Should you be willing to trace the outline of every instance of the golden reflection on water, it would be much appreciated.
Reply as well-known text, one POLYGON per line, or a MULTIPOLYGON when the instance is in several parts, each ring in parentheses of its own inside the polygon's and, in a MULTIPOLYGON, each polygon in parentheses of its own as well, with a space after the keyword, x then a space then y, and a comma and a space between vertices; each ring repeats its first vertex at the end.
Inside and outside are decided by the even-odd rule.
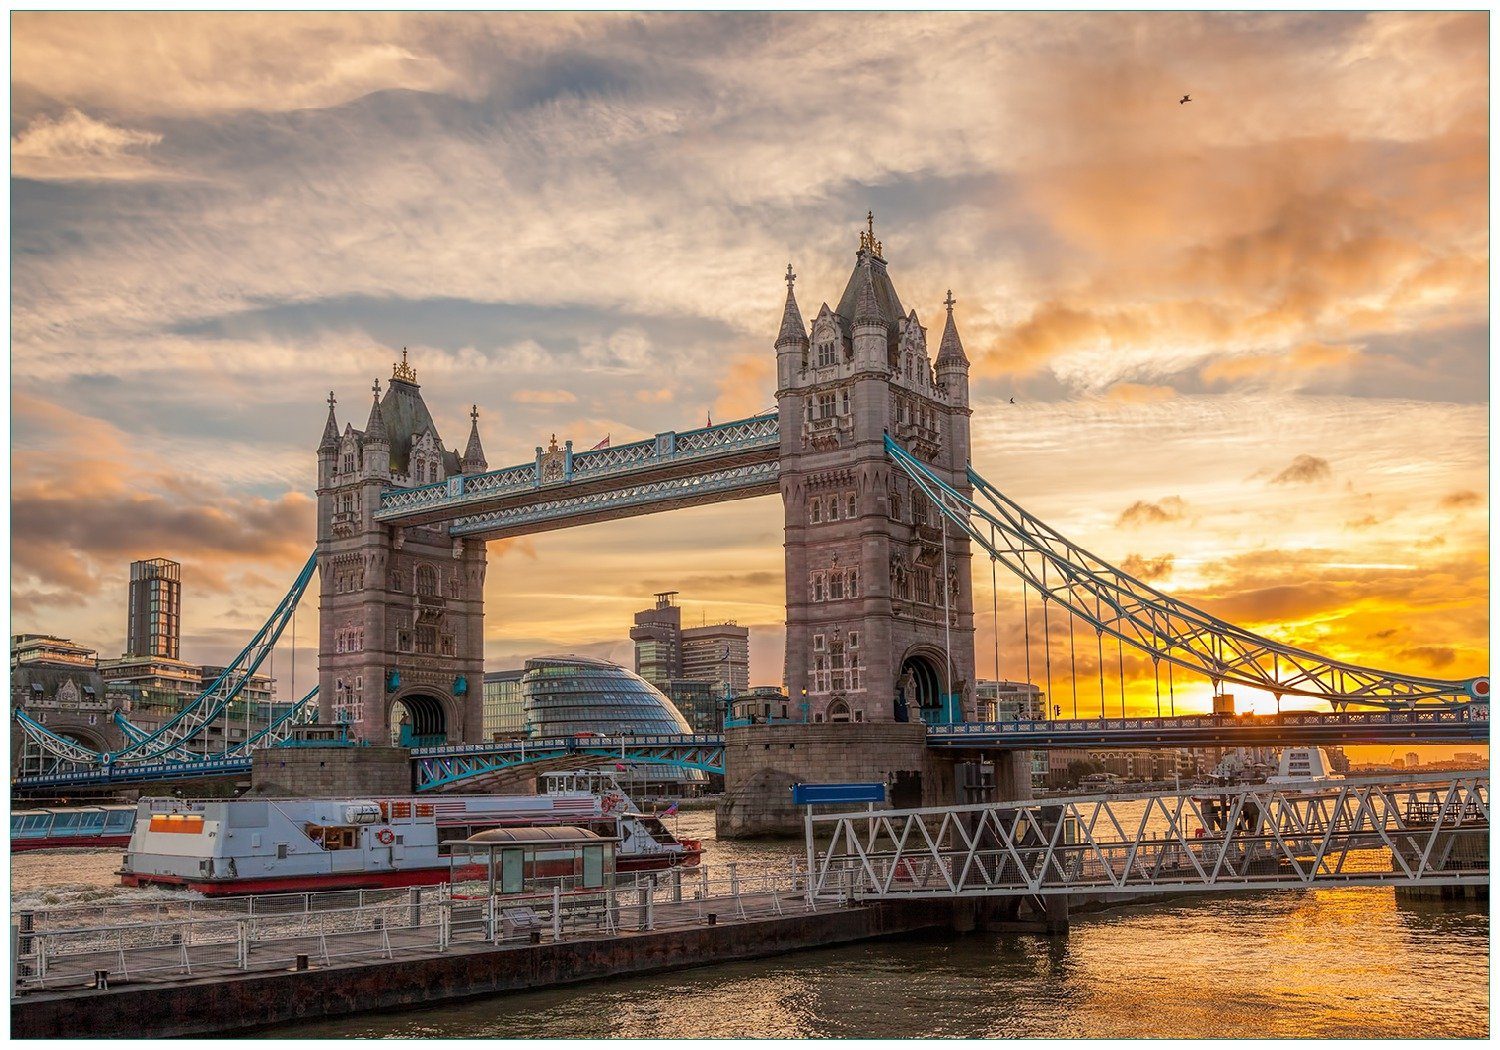
MULTIPOLYGON (((405 1012, 341 1018, 268 1030, 264 1036, 537 1038, 916 1037, 1485 1037, 1488 1033, 1488 912, 1484 903, 1399 903, 1391 889, 1354 889, 1191 897, 1077 917, 1067 939, 992 934, 910 937, 636 978, 625 978, 405 1012)), ((13 888, 64 883, 81 896, 109 896, 118 855, 31 854, 15 857, 13 888)), ((765 863, 798 851, 799 842, 713 843, 711 813, 687 812, 676 822, 678 834, 706 839, 708 862, 765 863)))

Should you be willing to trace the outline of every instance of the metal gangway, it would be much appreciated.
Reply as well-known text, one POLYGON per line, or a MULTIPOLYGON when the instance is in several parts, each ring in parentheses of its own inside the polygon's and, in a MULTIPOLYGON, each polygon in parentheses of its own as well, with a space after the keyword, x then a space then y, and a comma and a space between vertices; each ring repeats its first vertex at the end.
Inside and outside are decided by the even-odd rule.
POLYGON ((1095 794, 993 804, 816 815, 806 818, 810 897, 825 900, 1144 894, 1301 889, 1346 886, 1463 886, 1488 884, 1488 772, 1353 778, 1333 781, 1187 788, 1126 796, 1095 794))

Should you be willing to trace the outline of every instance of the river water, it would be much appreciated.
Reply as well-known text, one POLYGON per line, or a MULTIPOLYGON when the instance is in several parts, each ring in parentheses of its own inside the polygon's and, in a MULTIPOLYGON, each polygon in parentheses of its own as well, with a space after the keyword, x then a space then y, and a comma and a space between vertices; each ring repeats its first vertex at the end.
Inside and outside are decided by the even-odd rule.
MULTIPOLYGON (((416 1010, 281 1026, 264 1034, 279 1037, 657 1038, 804 1037, 1487 1037, 1489 912, 1480 903, 1399 903, 1391 889, 1336 889, 1191 898, 1076 916, 1067 939, 987 934, 914 936, 638 978, 626 978, 416 1010)), ((13 901, 34 905, 159 892, 122 889, 113 884, 119 852, 51 851, 13 857, 13 901)), ((706 839, 706 863, 773 861, 797 851, 797 842, 714 842, 712 813, 695 811, 677 817, 679 835, 706 839)))

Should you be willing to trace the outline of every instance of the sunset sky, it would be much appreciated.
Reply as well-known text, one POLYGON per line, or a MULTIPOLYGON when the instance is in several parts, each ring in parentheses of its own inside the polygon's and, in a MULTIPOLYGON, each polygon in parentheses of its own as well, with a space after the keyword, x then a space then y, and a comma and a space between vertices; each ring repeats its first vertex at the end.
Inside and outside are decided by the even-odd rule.
MULTIPOLYGON (((13 16, 13 630, 55 632, 117 656, 123 645, 128 560, 160 554, 184 563, 184 656, 205 661, 232 655, 264 617, 313 545, 315 450, 332 388, 342 421, 363 427, 371 385, 407 347, 447 446, 462 446, 473 401, 491 467, 529 459, 553 432, 583 448, 769 409, 786 262, 795 264, 804 317, 840 294, 869 208, 902 300, 932 326, 950 287, 974 373, 974 464, 998 487, 1093 552, 1249 629, 1371 665, 1458 679, 1488 670, 1488 20, 1481 14, 200 15, 43 14, 13 16)), ((780 499, 770 497, 490 545, 486 663, 494 670, 542 653, 579 652, 630 662, 627 624, 656 590, 679 589, 688 620, 731 618, 752 626, 752 681, 780 682, 783 596, 780 499)), ((1021 676, 1019 592, 1001 583, 1000 673, 1021 676)), ((980 673, 994 672, 989 565, 976 561, 980 673)), ((303 606, 298 688, 312 684, 315 598, 303 606)), ((1155 709, 1148 663, 1129 664, 1132 707, 1155 709)), ((1066 648, 1054 648, 1054 699, 1070 709, 1066 648)), ((1206 707, 1208 687, 1178 679, 1178 710, 1206 707)))

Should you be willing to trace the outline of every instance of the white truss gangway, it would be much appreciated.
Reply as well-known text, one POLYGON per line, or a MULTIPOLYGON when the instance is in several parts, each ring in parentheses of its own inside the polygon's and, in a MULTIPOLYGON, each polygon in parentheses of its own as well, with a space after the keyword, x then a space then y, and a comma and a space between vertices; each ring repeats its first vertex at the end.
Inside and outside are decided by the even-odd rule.
POLYGON ((1127 796, 1098 794, 980 805, 813 815, 807 818, 808 894, 815 899, 912 899, 1248 891, 1351 886, 1456 886, 1488 884, 1488 772, 1424 774, 1268 785, 1188 788, 1127 796))

